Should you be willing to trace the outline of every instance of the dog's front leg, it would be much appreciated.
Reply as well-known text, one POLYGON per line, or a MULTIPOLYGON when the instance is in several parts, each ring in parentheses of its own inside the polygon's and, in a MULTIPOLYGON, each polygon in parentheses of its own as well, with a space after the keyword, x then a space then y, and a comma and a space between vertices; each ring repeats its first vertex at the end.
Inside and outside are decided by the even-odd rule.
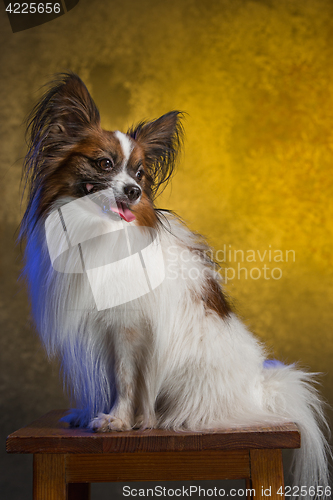
POLYGON ((117 394, 116 401, 109 414, 101 413, 91 421, 89 427, 97 432, 120 431, 130 430, 134 424, 134 407, 136 382, 135 341, 133 343, 133 332, 128 330, 123 331, 113 339, 114 353, 114 371, 117 394))

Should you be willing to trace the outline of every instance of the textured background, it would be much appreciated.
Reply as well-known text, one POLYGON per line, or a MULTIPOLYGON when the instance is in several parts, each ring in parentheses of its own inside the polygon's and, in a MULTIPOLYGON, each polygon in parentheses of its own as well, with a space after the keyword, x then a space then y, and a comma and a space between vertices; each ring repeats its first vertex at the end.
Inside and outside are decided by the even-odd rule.
MULTIPOLYGON (((13 35, 3 7, 0 16, 1 61, 0 70, 1 147, 0 152, 1 186, 0 204, 1 252, 0 420, 4 438, 9 433, 50 409, 69 405, 63 395, 56 365, 49 364, 30 324, 28 304, 24 288, 17 283, 21 256, 15 245, 15 233, 22 214, 20 180, 22 161, 25 151, 23 121, 39 94, 38 89, 57 72, 67 70, 77 72, 86 83, 100 109, 105 128, 126 130, 129 125, 144 118, 154 118, 172 109, 187 111, 185 147, 178 173, 157 204, 177 211, 196 230, 206 235, 219 254, 223 267, 236 269, 235 278, 228 282, 227 288, 240 315, 267 345, 272 355, 288 362, 299 361, 300 365, 324 373, 322 393, 333 404, 331 359, 333 352, 332 331, 332 258, 333 64, 333 2, 329 0, 220 0, 212 2, 201 0, 81 0, 68 14, 46 24, 13 35), (241 250, 254 261, 241 262, 241 252, 229 259, 228 250, 241 250), (286 262, 286 250, 293 250, 295 257, 286 262), (238 274, 238 265, 248 269, 242 271, 238 274), (274 261, 279 255, 284 261, 274 261)), ((3 456, 1 474, 5 471, 1 498, 29 500, 31 464, 29 456, 3 456)))

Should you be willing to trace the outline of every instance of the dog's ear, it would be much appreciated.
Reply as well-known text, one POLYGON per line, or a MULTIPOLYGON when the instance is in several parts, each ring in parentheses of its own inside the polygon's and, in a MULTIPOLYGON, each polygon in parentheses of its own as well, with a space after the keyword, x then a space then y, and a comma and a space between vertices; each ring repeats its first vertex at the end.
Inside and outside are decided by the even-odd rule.
POLYGON ((100 122, 99 112, 86 87, 78 76, 72 73, 60 74, 57 79, 52 82, 48 90, 29 116, 27 129, 30 134, 30 146, 39 148, 47 146, 55 142, 59 145, 70 142, 75 142, 88 127, 95 126, 99 126, 100 122))
POLYGON ((97 108, 84 84, 77 75, 70 73, 60 75, 52 82, 42 98, 34 108, 27 120, 27 136, 29 148, 25 160, 22 179, 24 183, 24 191, 29 187, 29 196, 28 207, 24 216, 22 233, 26 230, 28 217, 35 197, 46 176, 54 171, 61 161, 65 160, 71 149, 88 131, 95 127, 100 127, 100 116, 97 108))
POLYGON ((131 128, 127 133, 131 137, 140 144, 144 151, 146 165, 153 180, 153 193, 156 194, 161 185, 166 183, 170 178, 174 170, 177 156, 181 148, 183 136, 183 129, 181 121, 183 113, 179 111, 172 111, 153 121, 140 123, 135 127, 131 128))

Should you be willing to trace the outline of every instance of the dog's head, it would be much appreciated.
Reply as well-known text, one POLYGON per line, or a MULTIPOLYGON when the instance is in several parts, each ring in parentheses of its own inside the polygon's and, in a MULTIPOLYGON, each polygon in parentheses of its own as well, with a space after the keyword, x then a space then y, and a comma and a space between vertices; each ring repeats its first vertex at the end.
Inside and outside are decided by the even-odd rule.
POLYGON ((63 197, 79 198, 92 193, 111 188, 117 203, 118 213, 126 220, 138 219, 138 223, 144 225, 152 225, 153 201, 160 187, 166 184, 173 172, 177 154, 180 148, 182 135, 181 116, 180 111, 172 111, 153 121, 141 123, 124 133, 118 131, 110 132, 101 128, 99 112, 86 87, 76 74, 63 74, 53 82, 39 103, 35 106, 28 120, 29 148, 25 164, 25 181, 29 188, 29 199, 24 221, 33 218, 45 217, 54 202, 63 197))

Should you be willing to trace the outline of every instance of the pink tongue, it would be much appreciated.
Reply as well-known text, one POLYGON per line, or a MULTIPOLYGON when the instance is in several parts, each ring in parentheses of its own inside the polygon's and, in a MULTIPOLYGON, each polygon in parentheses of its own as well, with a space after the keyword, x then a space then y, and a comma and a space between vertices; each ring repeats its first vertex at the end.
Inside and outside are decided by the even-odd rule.
POLYGON ((110 207, 112 211, 119 214, 121 218, 128 222, 134 221, 136 217, 135 216, 126 206, 126 205, 120 202, 117 202, 117 207, 110 207))

